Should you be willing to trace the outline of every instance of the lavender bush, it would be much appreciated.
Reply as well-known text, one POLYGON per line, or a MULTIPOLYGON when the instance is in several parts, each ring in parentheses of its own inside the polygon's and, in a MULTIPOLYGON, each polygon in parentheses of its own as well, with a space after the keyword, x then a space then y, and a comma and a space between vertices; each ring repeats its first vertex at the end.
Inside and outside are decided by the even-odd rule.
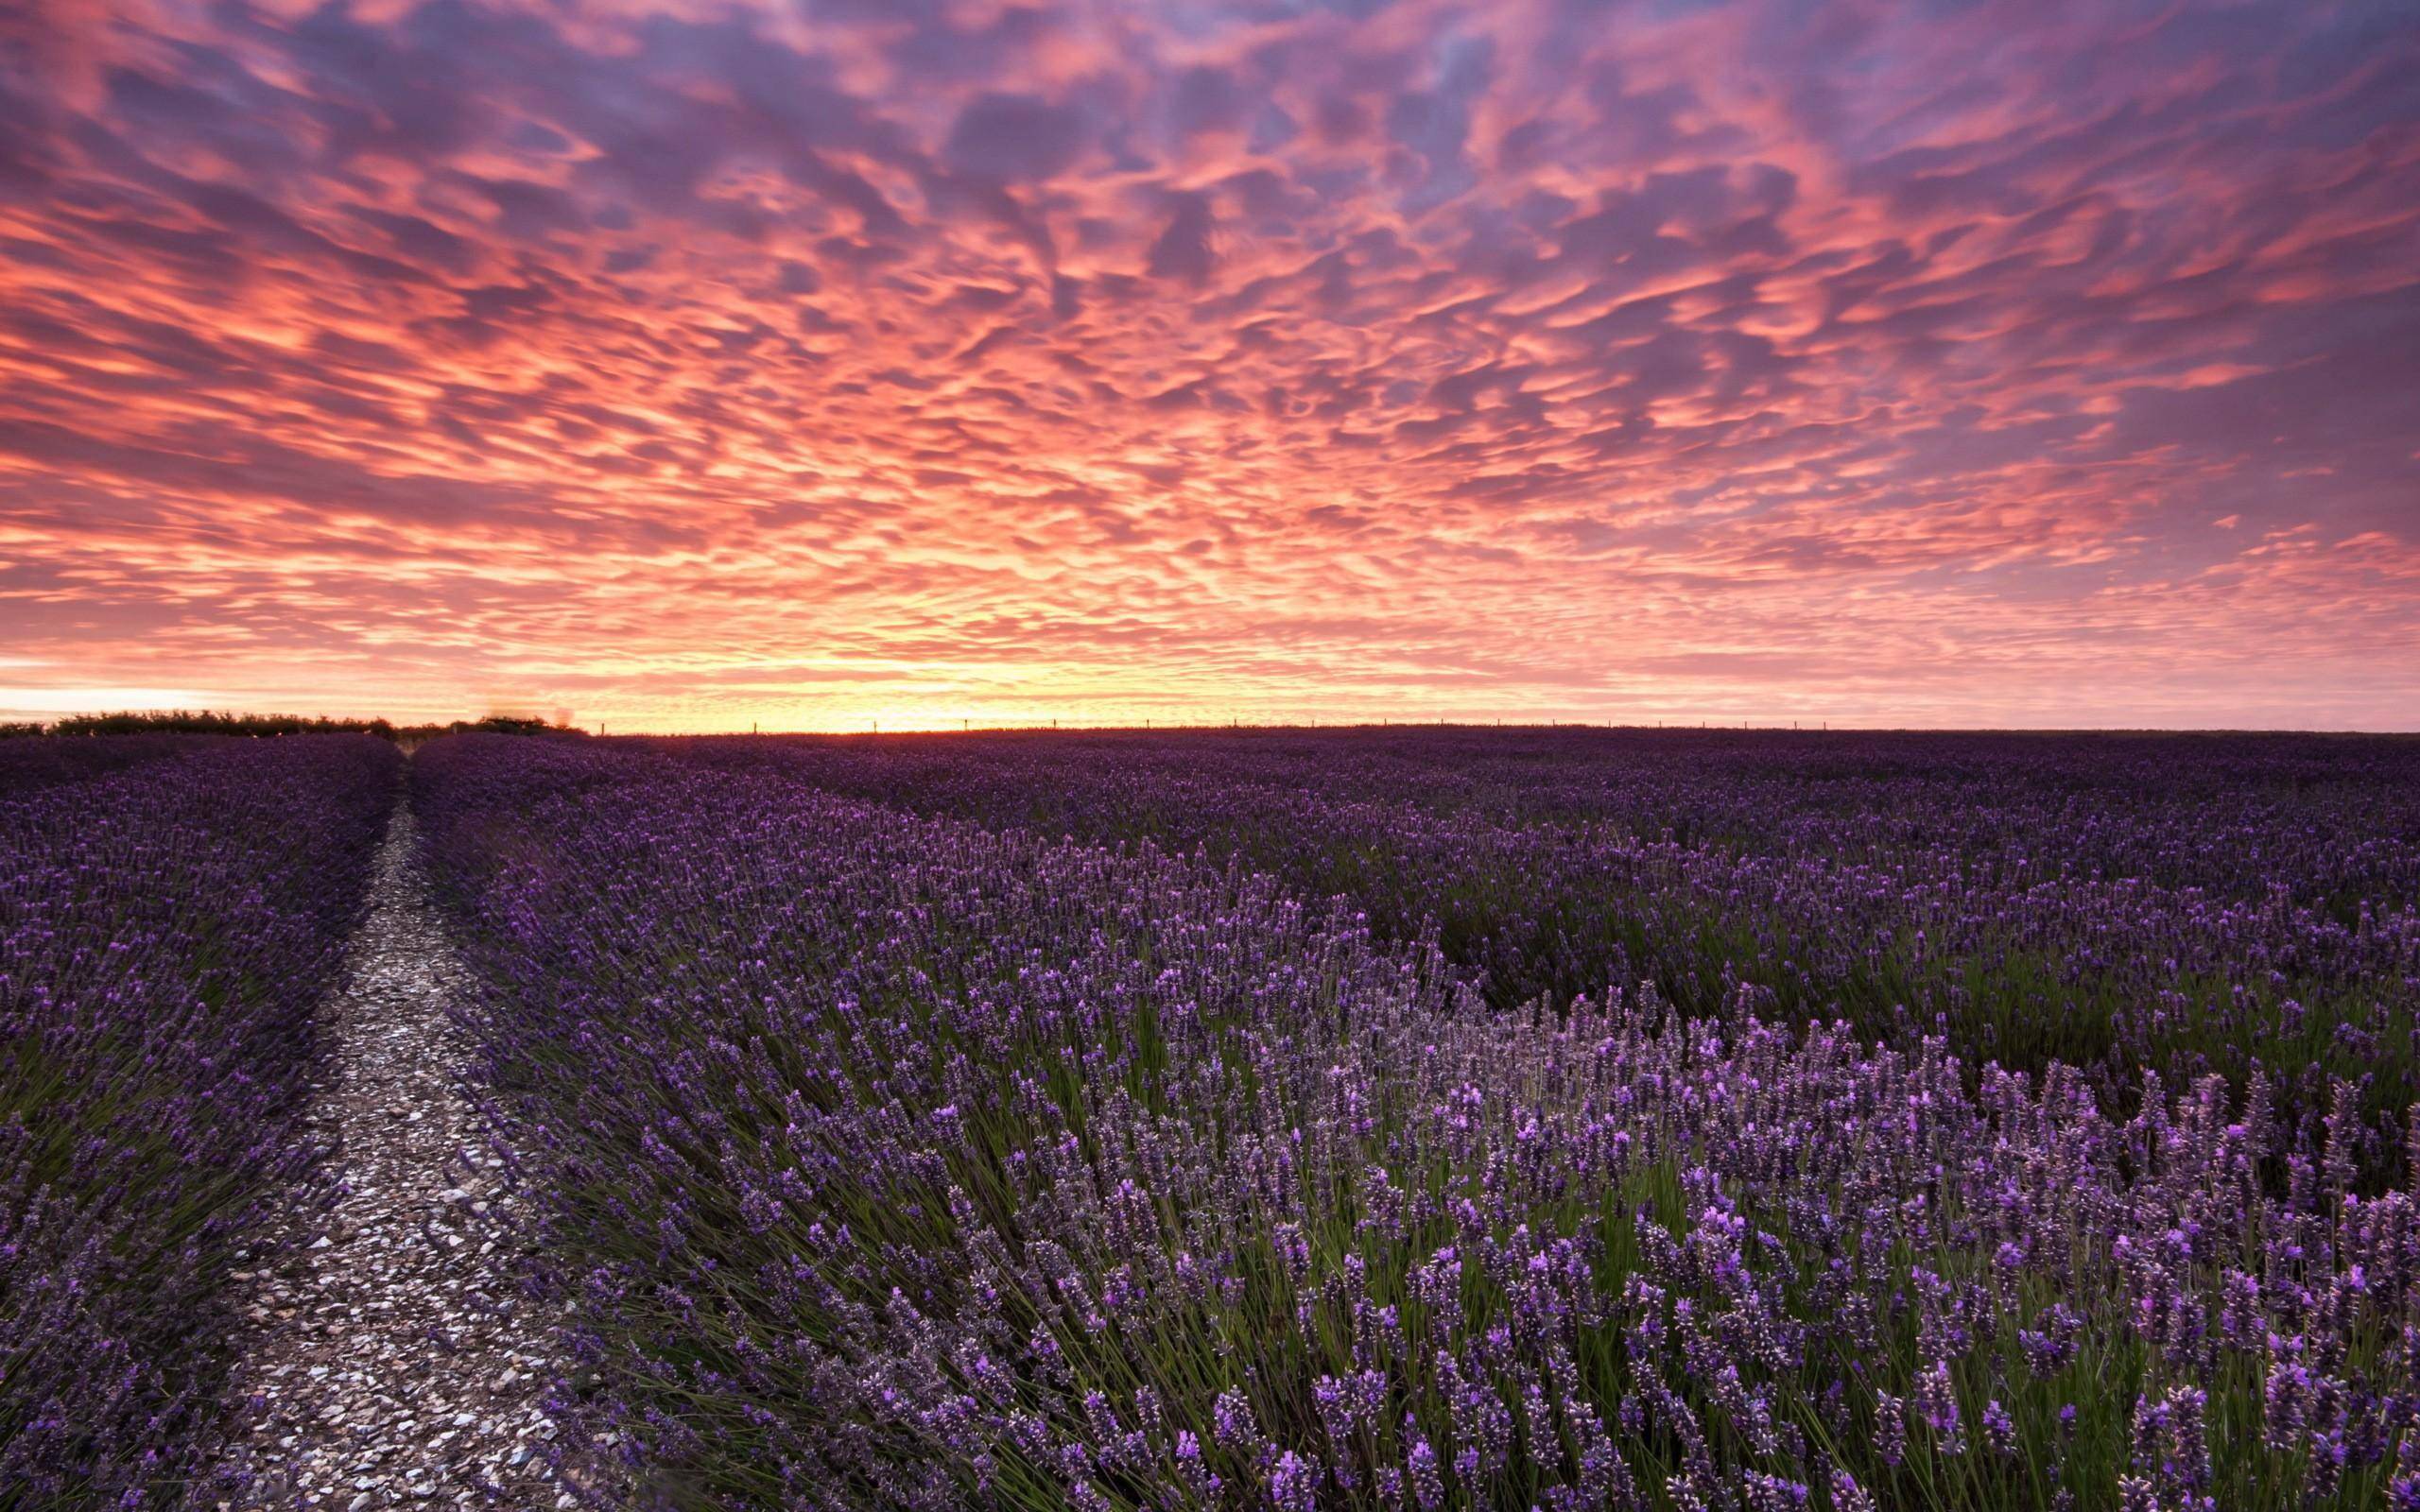
POLYGON ((2413 1149, 2366 1150, 2360 1085, 2326 1083, 2317 1117, 2282 1110, 2268 1080, 2135 1078, 2126 1097, 2054 1058, 2018 1072, 1917 1024, 1881 1043, 1828 1014, 1789 1014, 1746 975, 1708 1013, 1674 1003, 1646 972, 1617 993, 1492 1005, 1433 942, 1381 940, 1353 900, 1313 903, 1253 869, 913 816, 760 772, 721 772, 649 750, 470 737, 424 748, 413 774, 430 848, 489 990, 472 1013, 496 1117, 539 1203, 544 1278, 575 1310, 579 1395, 659 1503, 697 1507, 1512 1508, 2229 1507, 2420 1505, 2420 1231, 2410 1193, 2413 1149))
POLYGON ((312 736, 268 742, 178 737, 78 740, 18 758, 15 770, 44 775, 0 799, 0 1507, 175 1506, 206 1450, 233 1330, 224 1281, 281 1185, 305 1180, 313 1154, 298 1120, 313 1060, 310 1009, 331 982, 363 902, 369 862, 395 793, 399 760, 391 744, 362 736, 312 736))
POLYGON ((103 738, 61 738, 21 736, 0 741, 0 799, 23 796, 42 787, 85 780, 205 747, 210 743, 182 734, 151 733, 103 738))
POLYGON ((2369 1156, 2384 1158, 2420 1081, 2420 745, 2407 740, 2304 736, 1762 735, 1563 730, 1506 733, 1470 730, 845 741, 792 737, 652 743, 659 751, 720 769, 765 770, 912 811, 1239 859, 1310 897, 1350 894, 1382 936, 1437 940, 1498 1005, 1645 988, 1694 1014, 1727 1012, 1744 998, 1768 1019, 1840 1016, 1874 1036, 1945 1035, 1971 1057, 2037 1071, 2057 1059, 2083 1070, 2121 1102, 2150 1068, 2181 1086, 2206 1073, 2269 1080, 2272 1102, 2314 1121, 2332 1111, 2335 1080, 2355 1080, 2369 1156))

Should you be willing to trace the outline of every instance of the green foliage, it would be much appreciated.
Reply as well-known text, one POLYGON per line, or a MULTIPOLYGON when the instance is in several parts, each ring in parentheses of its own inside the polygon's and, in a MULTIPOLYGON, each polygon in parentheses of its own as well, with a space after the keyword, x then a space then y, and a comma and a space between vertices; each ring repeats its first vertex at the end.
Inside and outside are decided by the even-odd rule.
MULTIPOLYGON (((144 733, 182 733, 272 736, 304 733, 367 733, 388 739, 396 738, 396 730, 387 719, 342 719, 316 716, 177 710, 173 711, 130 711, 66 716, 48 727, 47 733, 59 736, 90 736, 144 733)), ((19 727, 39 733, 43 727, 19 727)))
POLYGON ((177 710, 173 711, 132 711, 70 715, 46 726, 37 722, 0 723, 0 738, 183 733, 263 737, 308 733, 363 732, 387 740, 421 740, 450 733, 483 732, 525 735, 583 733, 575 727, 554 724, 541 717, 498 713, 477 719, 398 726, 384 717, 359 718, 177 710))

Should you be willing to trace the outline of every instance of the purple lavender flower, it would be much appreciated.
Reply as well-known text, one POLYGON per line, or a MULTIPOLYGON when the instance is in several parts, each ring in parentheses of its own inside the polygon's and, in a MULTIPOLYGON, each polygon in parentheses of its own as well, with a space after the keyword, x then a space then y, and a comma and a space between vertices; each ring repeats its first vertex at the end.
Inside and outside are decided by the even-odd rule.
MULTIPOLYGON (((414 763, 430 846, 483 988, 467 1019, 556 1247, 534 1284, 573 1296, 599 1387, 584 1418, 700 1476, 735 1509, 782 1505, 773 1482, 881 1486, 889 1505, 957 1512, 976 1478, 1141 1505, 1247 1499, 1441 1506, 1518 1494, 1551 1511, 1669 1496, 1704 1506, 1885 1501, 1966 1447, 1962 1381, 1996 1457, 2065 1395, 2051 1498, 2115 1505, 2133 1474, 2162 1505, 2240 1501, 2324 1441, 2342 1446, 2330 1495, 2377 1495, 2411 1374, 2401 1341, 2420 1264, 2374 1095, 2252 1070, 2238 1051, 2291 991, 2330 1047, 2326 1021, 2409 1005, 2420 921, 2375 908, 2359 928, 2228 884, 2201 816, 2226 808, 2231 840, 2275 832, 2205 782, 2189 807, 2158 808, 2155 751, 2123 780, 2058 747, 1962 747, 1945 787, 1863 775, 1854 804, 1806 807, 1791 769, 1705 753, 1703 773, 1545 739, 1517 765, 1485 751, 1301 741, 1262 748, 1086 738, 1069 743, 437 743, 414 763), (2259 1351, 2261 1439, 2224 1442, 2176 1387, 2259 1351), (2142 1378, 2136 1454, 2100 1455, 2082 1425, 2110 1422, 2142 1378)), ((2276 866, 2354 898, 2420 875, 2398 842, 2349 866, 2297 839, 2276 866)), ((2393 797, 2354 828, 2392 834, 2393 797)))
POLYGON ((1434 1512, 1444 1504, 1445 1491, 1436 1453, 1426 1438, 1414 1438, 1407 1452, 1406 1469, 1413 1489, 1414 1496, 1421 1512, 1434 1512))
POLYGON ((1290 1450, 1280 1454, 1270 1475, 1270 1500, 1277 1512, 1318 1512, 1321 1475, 1315 1465, 1290 1450))
POLYGON ((216 1399, 239 1341, 230 1275, 273 1263, 264 1246, 280 1201, 316 1202, 327 1190, 319 1138, 303 1119, 324 1051, 312 1012, 337 978, 345 942, 363 913, 372 860, 395 798, 400 765, 392 745, 365 735, 130 736, 26 738, 0 743, 0 1505, 164 1506, 203 1477, 225 1406, 216 1399))

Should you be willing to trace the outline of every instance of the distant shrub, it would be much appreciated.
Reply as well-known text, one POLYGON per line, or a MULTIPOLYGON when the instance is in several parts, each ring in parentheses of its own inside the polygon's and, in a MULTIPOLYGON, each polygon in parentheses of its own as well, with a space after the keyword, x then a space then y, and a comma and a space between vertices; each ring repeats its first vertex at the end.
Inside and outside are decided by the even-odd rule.
POLYGON ((492 714, 475 721, 457 720, 442 724, 429 724, 406 727, 398 732, 406 737, 430 737, 449 733, 483 732, 529 735, 542 734, 582 733, 573 727, 553 724, 540 717, 501 714, 492 714))
POLYGON ((355 718, 177 710, 173 711, 129 711, 67 716, 47 726, 35 722, 0 723, 0 738, 43 736, 78 737, 178 733, 263 737, 300 734, 364 733, 387 740, 433 738, 448 733, 562 734, 585 732, 535 716, 491 714, 478 719, 398 726, 384 717, 355 718))
MULTIPOLYGON (((48 728, 48 733, 62 736, 87 736, 166 732, 266 736, 305 733, 367 733, 387 739, 395 739, 395 728, 386 719, 348 719, 284 714, 266 714, 178 711, 123 712, 73 715, 60 719, 48 728)), ((18 727, 35 734, 42 732, 42 726, 18 727)))

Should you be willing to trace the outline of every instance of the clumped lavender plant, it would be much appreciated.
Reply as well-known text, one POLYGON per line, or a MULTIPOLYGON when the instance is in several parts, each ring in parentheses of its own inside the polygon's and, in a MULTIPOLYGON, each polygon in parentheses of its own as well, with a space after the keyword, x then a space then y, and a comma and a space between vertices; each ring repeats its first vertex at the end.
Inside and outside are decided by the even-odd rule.
POLYGON ((166 731, 99 738, 20 737, 0 740, 0 799, 19 798, 43 787, 83 781, 158 760, 206 748, 213 743, 207 738, 166 731))
POLYGON ((310 1010, 331 984, 364 900, 369 862, 395 794, 399 762, 392 745, 365 736, 313 736, 267 741, 138 736, 14 743, 17 774, 40 773, 0 798, 0 1507, 177 1506, 207 1451, 234 1329, 226 1280, 282 1185, 308 1181, 314 1151, 299 1118, 315 1056, 310 1010))
POLYGON ((862 740, 738 737, 646 743, 682 760, 723 768, 767 770, 908 810, 1101 841, 1141 841, 1265 869, 1305 896, 1349 895, 1383 936, 1435 939, 1498 1005, 1654 986, 1661 1000, 1694 1015, 1722 1014, 1745 998, 1766 1018, 1844 1017, 1868 1035, 1947 1034, 1972 1057, 2035 1072, 2055 1058, 2095 1076, 2105 1097, 2130 1098, 2145 1068, 2180 1086, 2215 1070, 2240 1086, 2258 1078, 2280 1109, 2315 1118, 2329 1112, 2333 1080, 2355 1081, 2360 1125, 2346 1153, 2375 1170, 2420 1081, 2420 748, 2401 740, 2289 736, 1806 735, 1560 730, 984 736, 862 740))
POLYGON ((2403 1160, 2353 1158, 2354 1104, 2325 1120, 2281 1109, 2268 1082, 2011 1065, 1916 1024, 1881 1039, 1833 1015, 1784 1016, 1746 977, 1708 1012, 1675 1005, 1654 981, 1502 1007, 1431 941, 1382 940, 1352 900, 1315 904, 1249 868, 934 818, 640 748, 468 738, 434 744, 414 764, 426 836, 487 990, 470 1014, 493 1112, 534 1199, 542 1280, 570 1305, 589 1426, 611 1429, 650 1497, 694 1507, 1423 1508, 2370 1505, 2409 1491, 2420 1358, 2420 1233, 2403 1160))

